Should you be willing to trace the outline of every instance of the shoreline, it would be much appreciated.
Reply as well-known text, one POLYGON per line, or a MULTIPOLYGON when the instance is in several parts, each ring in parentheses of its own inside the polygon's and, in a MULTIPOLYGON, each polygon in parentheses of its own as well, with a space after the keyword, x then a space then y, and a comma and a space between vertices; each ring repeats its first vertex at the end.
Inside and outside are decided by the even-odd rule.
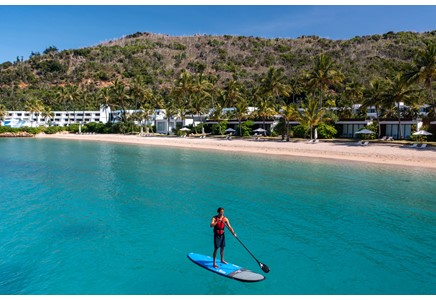
POLYGON ((185 138, 177 137, 145 137, 137 135, 105 134, 80 135, 74 134, 55 134, 51 135, 43 134, 38 134, 34 138, 88 141, 157 146, 219 151, 222 152, 231 152, 255 154, 282 157, 295 157, 350 161, 366 163, 393 165, 407 167, 411 167, 436 169, 436 149, 431 148, 420 149, 407 147, 396 144, 375 143, 371 143, 367 146, 360 146, 353 142, 325 142, 321 141, 316 144, 311 144, 306 141, 296 141, 284 142, 277 140, 266 140, 256 141, 253 139, 237 139, 227 140, 221 137, 209 137, 202 139, 195 137, 189 137, 185 138))

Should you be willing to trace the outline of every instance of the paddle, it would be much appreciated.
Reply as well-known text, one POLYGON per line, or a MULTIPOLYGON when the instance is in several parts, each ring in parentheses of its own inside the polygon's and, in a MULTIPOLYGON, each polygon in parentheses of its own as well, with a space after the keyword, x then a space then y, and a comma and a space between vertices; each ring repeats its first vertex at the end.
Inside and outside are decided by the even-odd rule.
MULTIPOLYGON (((239 242, 248 252, 256 261, 262 270, 266 273, 268 273, 270 270, 268 266, 260 262, 256 258, 250 251, 242 242, 236 235, 234 235, 235 237, 239 242)), ((225 225, 228 229, 228 226, 225 222, 225 225)))

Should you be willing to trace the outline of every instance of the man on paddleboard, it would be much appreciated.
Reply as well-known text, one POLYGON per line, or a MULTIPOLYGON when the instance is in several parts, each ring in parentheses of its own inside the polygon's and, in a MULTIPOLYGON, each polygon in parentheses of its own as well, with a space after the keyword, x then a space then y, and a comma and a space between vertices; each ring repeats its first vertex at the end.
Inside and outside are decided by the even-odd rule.
POLYGON ((224 265, 228 263, 224 260, 224 255, 225 239, 224 230, 226 225, 234 236, 236 235, 233 229, 230 224, 229 219, 224 216, 224 208, 221 207, 216 210, 219 215, 213 216, 209 227, 213 227, 214 237, 214 245, 213 260, 213 264, 214 268, 218 268, 218 265, 216 263, 216 257, 218 248, 220 248, 221 261, 224 265))

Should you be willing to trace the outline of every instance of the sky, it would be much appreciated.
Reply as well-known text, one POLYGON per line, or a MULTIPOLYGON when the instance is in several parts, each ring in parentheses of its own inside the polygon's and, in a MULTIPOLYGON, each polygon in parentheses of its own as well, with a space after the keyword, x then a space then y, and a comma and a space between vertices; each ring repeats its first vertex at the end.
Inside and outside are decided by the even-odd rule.
POLYGON ((0 63, 7 61, 15 61, 18 57, 27 59, 32 52, 41 52, 53 45, 59 50, 74 49, 92 46, 138 32, 145 32, 167 34, 173 36, 191 36, 195 34, 251 36, 269 38, 295 38, 305 35, 314 35, 331 39, 348 39, 358 36, 404 31, 422 32, 436 30, 436 6, 429 5, 416 1, 417 5, 358 5, 311 4, 311 0, 305 1, 311 5, 294 4, 290 0, 291 5, 276 5, 281 3, 275 0, 248 3, 227 0, 204 2, 208 5, 195 5, 195 2, 179 3, 165 0, 150 2, 154 5, 140 5, 131 0, 112 3, 86 2, 61 2, 59 6, 51 3, 23 2, 19 0, 9 3, 0 1, 0 63), (222 3, 227 5, 209 5, 222 3), (89 3, 98 5, 85 5, 89 3))

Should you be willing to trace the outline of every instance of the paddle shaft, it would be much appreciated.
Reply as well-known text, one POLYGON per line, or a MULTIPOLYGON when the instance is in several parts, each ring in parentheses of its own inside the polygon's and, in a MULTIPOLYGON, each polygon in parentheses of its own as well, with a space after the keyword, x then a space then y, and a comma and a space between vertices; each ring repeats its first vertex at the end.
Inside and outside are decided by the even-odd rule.
MULTIPOLYGON (((263 271, 267 273, 269 272, 269 267, 266 265, 260 262, 259 261, 251 252, 242 242, 235 234, 234 236, 238 241, 247 251, 254 259, 258 264, 263 271)), ((226 227, 230 229, 226 223, 224 223, 226 227)))

